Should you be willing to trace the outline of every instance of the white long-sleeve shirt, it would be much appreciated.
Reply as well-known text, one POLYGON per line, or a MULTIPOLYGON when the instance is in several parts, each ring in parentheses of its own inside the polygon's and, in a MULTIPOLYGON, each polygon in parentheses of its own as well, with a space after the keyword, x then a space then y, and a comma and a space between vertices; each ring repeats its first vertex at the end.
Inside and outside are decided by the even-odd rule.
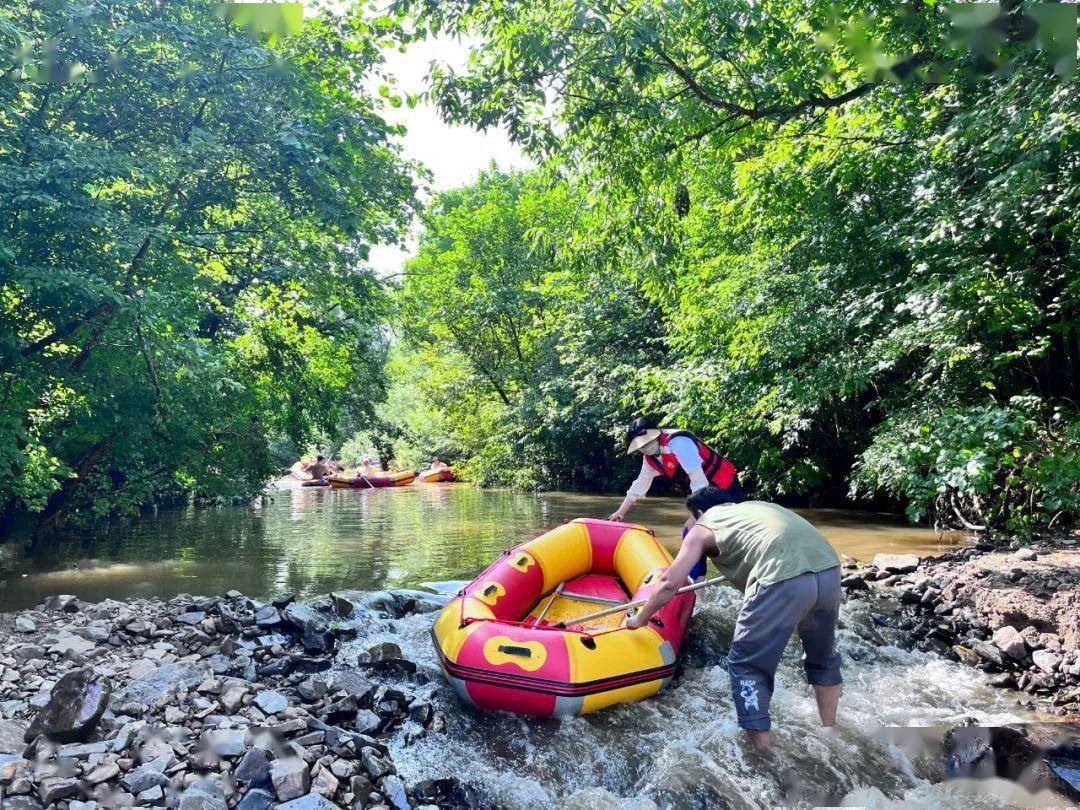
MULTIPOLYGON (((710 485, 702 469, 702 460, 696 444, 687 436, 676 436, 670 440, 667 450, 661 452, 670 452, 674 454, 680 465, 690 478, 691 493, 710 485)), ((635 500, 647 494, 655 478, 662 473, 653 468, 643 455, 641 471, 626 493, 635 500)))

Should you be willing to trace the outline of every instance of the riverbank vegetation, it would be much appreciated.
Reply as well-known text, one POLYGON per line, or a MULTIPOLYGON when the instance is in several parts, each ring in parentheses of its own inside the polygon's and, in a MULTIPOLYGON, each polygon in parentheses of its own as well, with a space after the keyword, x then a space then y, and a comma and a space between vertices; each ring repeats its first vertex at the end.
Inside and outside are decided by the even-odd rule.
POLYGON ((615 483, 618 427, 637 411, 655 410, 730 452, 759 495, 831 503, 888 499, 939 525, 1024 528, 1070 521, 1080 511, 1080 330, 1077 319, 1078 98, 1073 83, 1056 74, 1046 53, 1007 43, 1020 12, 1003 20, 999 62, 1011 57, 1012 67, 987 76, 987 59, 949 42, 947 9, 934 3, 834 18, 827 3, 596 4, 584 11, 578 3, 413 4, 432 27, 481 39, 467 72, 435 71, 436 98, 450 119, 480 126, 502 123, 546 165, 527 176, 487 175, 470 188, 443 195, 428 209, 420 254, 409 264, 401 299, 405 339, 425 374, 415 383, 437 424, 447 426, 478 480, 532 486, 615 483))
POLYGON ((1020 531, 1073 522, 1080 513, 1080 274, 1077 270, 1080 105, 1066 52, 1034 4, 1011 4, 1000 19, 971 20, 936 2, 885 7, 779 0, 617 4, 399 1, 393 18, 317 15, 295 36, 256 43, 194 2, 99 1, 68 27, 69 9, 22 2, 0 12, 0 50, 19 56, 0 87, 0 350, 3 358, 0 484, 6 514, 35 513, 52 522, 124 512, 173 495, 225 496, 255 491, 276 466, 271 448, 353 440, 402 465, 418 466, 434 456, 455 461, 474 482, 530 488, 617 489, 629 480, 632 465, 621 453, 621 427, 638 412, 658 412, 730 454, 757 496, 823 504, 856 503, 904 507, 913 520, 1020 531), (422 211, 419 249, 398 277, 379 280, 365 267, 368 246, 398 239, 413 215, 417 168, 401 157, 363 78, 378 70, 382 44, 437 34, 460 34, 476 45, 466 70, 433 69, 431 98, 450 122, 507 129, 539 166, 521 174, 491 169, 469 186, 439 193, 422 211), (48 66, 89 66, 94 81, 45 82, 48 66))
POLYGON ((370 244, 397 240, 412 214, 415 168, 401 157, 375 99, 361 90, 361 80, 376 68, 390 28, 354 13, 313 17, 294 35, 261 42, 214 13, 210 3, 133 0, 43 4, 19 1, 0 9, 0 51, 8 62, 0 95, 0 514, 37 513, 46 527, 130 512, 146 504, 194 494, 206 498, 252 494, 281 467, 271 442, 302 447, 315 437, 364 425, 383 389, 385 299, 364 262, 370 244))

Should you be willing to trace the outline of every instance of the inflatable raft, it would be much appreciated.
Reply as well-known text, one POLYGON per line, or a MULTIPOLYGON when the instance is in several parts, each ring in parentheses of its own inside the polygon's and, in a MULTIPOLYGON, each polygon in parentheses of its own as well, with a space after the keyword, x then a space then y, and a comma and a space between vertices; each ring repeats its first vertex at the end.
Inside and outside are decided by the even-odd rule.
POLYGON ((427 483, 448 482, 455 480, 455 475, 451 468, 445 467, 437 469, 427 469, 417 474, 417 480, 427 483))
POLYGON ((443 673, 463 699, 479 707, 538 716, 584 714, 618 703, 641 700, 658 692, 672 676, 695 601, 693 592, 677 596, 651 619, 648 627, 626 629, 624 612, 611 615, 581 627, 571 620, 604 608, 647 596, 656 586, 660 575, 673 560, 651 531, 638 525, 578 518, 506 552, 443 608, 432 630, 443 673))
POLYGON ((358 488, 362 489, 386 487, 399 487, 411 484, 415 478, 415 473, 408 471, 400 471, 400 472, 384 473, 363 477, 358 474, 337 474, 329 477, 330 486, 337 488, 358 488))

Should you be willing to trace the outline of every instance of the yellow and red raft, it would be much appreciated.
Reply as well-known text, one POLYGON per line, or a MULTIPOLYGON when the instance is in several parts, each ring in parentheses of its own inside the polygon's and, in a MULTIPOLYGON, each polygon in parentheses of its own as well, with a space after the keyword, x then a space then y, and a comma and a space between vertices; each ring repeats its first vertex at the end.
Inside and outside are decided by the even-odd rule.
POLYGON ((455 480, 456 476, 452 469, 448 467, 441 467, 437 468, 430 468, 417 473, 417 480, 427 483, 450 482, 455 480))
POLYGON ((649 594, 673 559, 648 528, 604 520, 576 519, 506 552, 443 608, 432 630, 444 674, 463 699, 481 708, 539 716, 585 714, 617 703, 641 700, 658 692, 672 677, 695 601, 693 592, 677 596, 654 616, 646 628, 625 628, 626 613, 619 612, 582 626, 573 624, 572 619, 649 594))
POLYGON ((411 470, 394 472, 363 476, 358 473, 343 473, 329 476, 329 484, 335 488, 358 488, 362 489, 406 486, 412 484, 416 476, 411 470))

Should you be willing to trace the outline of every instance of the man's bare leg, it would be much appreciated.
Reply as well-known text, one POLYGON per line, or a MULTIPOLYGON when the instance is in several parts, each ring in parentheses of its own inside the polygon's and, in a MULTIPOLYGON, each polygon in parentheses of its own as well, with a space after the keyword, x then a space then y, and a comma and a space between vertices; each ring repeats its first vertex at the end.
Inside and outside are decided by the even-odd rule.
POLYGON ((823 727, 831 727, 835 726, 838 704, 842 691, 842 685, 833 685, 827 686, 813 685, 814 692, 820 718, 823 727))
POLYGON ((773 736, 771 731, 748 730, 746 731, 749 738, 756 750, 761 751, 769 750, 773 742, 773 736))

